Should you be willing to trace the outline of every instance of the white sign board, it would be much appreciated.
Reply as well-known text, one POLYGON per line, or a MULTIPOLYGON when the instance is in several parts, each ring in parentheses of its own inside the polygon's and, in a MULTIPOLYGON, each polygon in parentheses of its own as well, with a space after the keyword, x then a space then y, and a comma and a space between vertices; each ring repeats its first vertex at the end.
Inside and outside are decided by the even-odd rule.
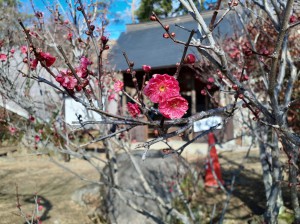
MULTIPOLYGON (((221 123, 222 122, 222 118, 217 116, 212 116, 214 117, 205 118, 201 120, 194 122, 193 126, 194 132, 197 132, 209 130, 210 128, 215 126, 221 123)), ((222 125, 220 125, 216 128, 219 129, 223 128, 222 127, 222 125)))
POLYGON ((79 124, 78 115, 81 115, 81 120, 84 121, 98 121, 102 120, 100 115, 97 113, 93 111, 87 110, 81 103, 77 102, 71 98, 66 98, 65 101, 65 121, 70 125, 79 124))

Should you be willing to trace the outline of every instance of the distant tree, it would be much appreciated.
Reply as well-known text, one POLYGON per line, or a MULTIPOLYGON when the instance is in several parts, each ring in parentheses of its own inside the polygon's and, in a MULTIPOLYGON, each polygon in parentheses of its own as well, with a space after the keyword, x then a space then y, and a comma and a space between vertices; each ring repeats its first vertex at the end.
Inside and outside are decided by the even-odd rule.
MULTIPOLYGON (((181 3, 174 4, 174 0, 141 0, 141 1, 140 5, 136 11, 136 15, 139 21, 141 22, 148 21, 150 16, 151 16, 152 12, 156 12, 154 13, 162 18, 173 17, 179 15, 187 14, 188 11, 185 9, 181 3)), ((202 0, 202 1, 201 5, 197 4, 199 9, 204 10, 204 1, 202 0)))
POLYGON ((11 46, 15 45, 15 43, 19 43, 19 31, 20 29, 17 20, 17 18, 22 18, 22 20, 24 20, 30 18, 30 15, 25 13, 20 13, 19 9, 22 5, 20 1, 16 0, 0 0, 0 13, 1 11, 0 18, 0 48, 6 41, 11 46))
POLYGON ((21 2, 20 4, 20 1, 16 0, 0 0, 0 7, 5 7, 3 6, 8 7, 16 7, 20 6, 21 2))

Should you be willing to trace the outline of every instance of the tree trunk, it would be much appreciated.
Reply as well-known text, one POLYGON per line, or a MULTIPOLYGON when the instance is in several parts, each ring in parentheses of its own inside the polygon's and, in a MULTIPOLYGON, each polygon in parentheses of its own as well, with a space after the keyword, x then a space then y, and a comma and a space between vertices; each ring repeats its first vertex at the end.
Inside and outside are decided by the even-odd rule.
POLYGON ((297 168, 293 165, 291 165, 289 169, 289 175, 290 189, 292 206, 293 208, 295 217, 294 222, 295 223, 297 224, 300 223, 300 214, 299 201, 297 193, 297 176, 298 172, 297 168))
MULTIPOLYGON (((260 136, 259 143, 260 155, 261 165, 262 163, 263 180, 265 188, 266 198, 267 201, 266 206, 266 210, 264 215, 266 223, 271 223, 269 224, 277 223, 277 219, 281 208, 283 208, 282 190, 280 185, 282 177, 282 168, 281 164, 279 160, 279 155, 278 140, 275 134, 269 134, 271 135, 260 136), (271 145, 267 145, 268 142, 271 145)), ((265 134, 269 132, 265 131, 261 132, 265 134)))
POLYGON ((299 154, 298 147, 289 142, 285 140, 283 140, 283 146, 288 154, 289 158, 289 178, 290 194, 292 206, 294 212, 295 220, 294 218, 294 223, 296 224, 300 223, 300 211, 298 193, 297 188, 298 180, 297 182, 297 177, 299 174, 299 165, 298 167, 299 161, 299 154))

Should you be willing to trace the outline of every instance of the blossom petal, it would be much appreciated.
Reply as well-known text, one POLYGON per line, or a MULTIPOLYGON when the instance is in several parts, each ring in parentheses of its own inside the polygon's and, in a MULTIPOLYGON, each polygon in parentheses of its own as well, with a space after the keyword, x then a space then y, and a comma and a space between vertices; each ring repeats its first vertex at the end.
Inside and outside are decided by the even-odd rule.
POLYGON ((167 118, 172 119, 176 119, 180 118, 185 114, 188 109, 188 103, 186 99, 180 96, 174 96, 176 97, 169 98, 159 104, 159 110, 162 115, 167 118))

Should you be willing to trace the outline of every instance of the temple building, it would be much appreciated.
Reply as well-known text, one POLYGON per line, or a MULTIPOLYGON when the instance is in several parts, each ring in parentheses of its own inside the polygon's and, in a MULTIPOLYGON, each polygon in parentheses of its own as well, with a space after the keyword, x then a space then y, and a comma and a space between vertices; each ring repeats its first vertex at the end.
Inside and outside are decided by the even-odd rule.
MULTIPOLYGON (((184 45, 175 43, 169 38, 162 38, 165 31, 163 27, 157 22, 148 20, 149 22, 134 24, 128 24, 125 32, 122 33, 116 42, 108 58, 115 71, 119 72, 123 78, 125 90, 133 96, 136 92, 131 75, 126 72, 128 65, 125 59, 123 52, 125 52, 129 60, 135 63, 133 69, 136 73, 136 78, 141 88, 144 72, 141 66, 146 65, 150 65, 152 69, 149 75, 158 74, 165 74, 174 75, 176 71, 176 63, 180 62, 184 51, 184 45)), ((203 58, 198 52, 196 48, 189 47, 187 53, 196 55, 196 62, 193 64, 185 64, 182 68, 178 77, 181 95, 189 101, 189 109, 185 116, 187 117, 198 112, 220 106, 207 95, 201 94, 201 91, 208 83, 209 74, 216 73, 216 69, 203 58)), ((177 17, 164 19, 160 20, 165 25, 170 25, 169 31, 175 33, 175 39, 186 43, 192 29, 197 30, 198 25, 189 14, 177 17)), ((234 14, 230 14, 230 16, 227 15, 213 31, 214 35, 221 44, 223 39, 230 37, 233 33, 230 27, 233 21, 235 21, 234 14)), ((142 127, 137 131, 133 131, 134 138, 138 141, 144 141, 148 138, 153 137, 153 130, 142 127)), ((224 128, 219 131, 222 136, 222 140, 225 141, 233 138, 233 122, 229 121, 224 128)), ((205 11, 202 15, 208 25, 212 17, 213 11, 205 11)), ((217 86, 212 85, 209 92, 221 101, 217 86)), ((128 97, 122 96, 122 104, 125 105, 128 101, 128 97)), ((201 34, 196 32, 193 36, 197 39, 201 34)), ((203 44, 207 43, 205 39, 201 43, 203 44)), ((223 11, 219 11, 219 15, 222 15, 223 11)), ((123 110, 126 110, 126 106, 123 106, 123 110)), ((193 132, 198 131, 194 129, 193 132)))

